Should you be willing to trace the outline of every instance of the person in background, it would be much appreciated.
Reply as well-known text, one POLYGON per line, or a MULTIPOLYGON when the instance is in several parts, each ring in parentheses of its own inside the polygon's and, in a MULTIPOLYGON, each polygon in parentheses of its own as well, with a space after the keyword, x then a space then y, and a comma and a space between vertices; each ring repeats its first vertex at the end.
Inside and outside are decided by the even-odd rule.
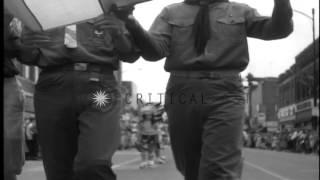
POLYGON ((26 129, 25 127, 26 133, 26 144, 28 148, 28 152, 26 155, 26 159, 29 160, 37 160, 39 157, 39 148, 38 139, 38 135, 36 127, 36 123, 35 119, 31 119, 27 125, 26 123, 26 129))
POLYGON ((279 135, 277 133, 273 133, 272 138, 271 149, 274 150, 279 150, 279 135))
POLYGON ((291 147, 290 150, 294 152, 298 151, 297 150, 298 133, 298 132, 295 128, 290 134, 290 139, 289 139, 291 147))
POLYGON ((154 154, 156 147, 157 140, 157 136, 158 134, 156 125, 153 123, 153 119, 154 107, 151 105, 147 105, 140 109, 141 113, 141 119, 138 124, 138 144, 140 147, 139 149, 141 153, 141 162, 139 166, 139 168, 144 169, 142 168, 152 167, 155 165, 154 158, 154 154))
POLYGON ((164 120, 162 116, 164 111, 163 108, 160 107, 160 105, 155 105, 156 110, 154 111, 153 116, 153 122, 156 126, 157 132, 158 132, 155 149, 155 163, 159 164, 163 164, 166 163, 166 158, 163 154, 162 156, 163 142, 163 133, 162 128, 164 120))
POLYGON ((315 153, 316 151, 315 152, 316 138, 316 133, 312 132, 311 132, 309 136, 309 143, 310 151, 311 153, 315 153))
POLYGON ((25 159, 24 152, 24 142, 23 119, 23 103, 24 101, 21 84, 16 77, 19 73, 19 72, 14 63, 13 59, 17 57, 11 46, 10 42, 15 38, 16 33, 14 27, 14 23, 17 23, 12 15, 10 15, 6 10, 3 17, 4 19, 3 25, 4 39, 4 48, 3 77, 4 82, 3 86, 4 90, 3 94, 4 100, 3 106, 4 110, 3 118, 4 144, 4 180, 16 180, 18 175, 22 172, 22 168, 24 164, 25 159))
POLYGON ((12 42, 14 48, 21 62, 30 65, 38 66, 42 70, 35 88, 34 101, 38 133, 44 168, 47 180, 116 180, 116 175, 112 169, 112 157, 119 146, 120 140, 120 129, 119 125, 121 102, 119 83, 116 79, 114 71, 118 70, 120 61, 132 63, 139 59, 139 54, 123 22, 107 9, 104 14, 94 19, 81 23, 40 32, 31 31, 28 27, 23 26, 22 35, 12 42))
POLYGON ((304 145, 305 135, 304 130, 302 130, 300 129, 297 134, 296 139, 295 148, 295 152, 299 152, 298 153, 304 152, 304 145))

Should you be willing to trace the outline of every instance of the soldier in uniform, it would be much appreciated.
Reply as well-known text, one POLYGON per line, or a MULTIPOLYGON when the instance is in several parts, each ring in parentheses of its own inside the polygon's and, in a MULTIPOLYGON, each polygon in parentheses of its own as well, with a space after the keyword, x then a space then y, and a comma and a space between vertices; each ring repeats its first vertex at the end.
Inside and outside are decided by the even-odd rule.
MULTIPOLYGON (((274 9, 271 17, 262 16, 254 9, 247 5, 226 0, 185 0, 184 2, 173 4, 165 7, 155 20, 149 31, 147 33, 132 16, 123 16, 126 25, 142 52, 142 56, 149 61, 156 61, 166 57, 165 70, 171 74, 167 87, 165 106, 168 117, 171 142, 177 169, 182 173, 186 180, 239 180, 242 172, 242 127, 244 116, 244 99, 241 80, 239 74, 247 67, 249 60, 247 37, 257 38, 264 40, 273 40, 287 37, 293 31, 292 16, 292 9, 289 0, 274 0, 274 9)), ((122 9, 123 13, 131 9, 122 9)))
POLYGON ((119 68, 119 60, 132 63, 137 60, 139 56, 125 27, 123 22, 110 12, 92 20, 75 25, 58 28, 42 32, 34 32, 23 26, 22 36, 13 42, 17 54, 21 62, 40 67, 41 71, 35 90, 35 109, 37 125, 45 172, 47 180, 115 180, 116 176, 112 170, 111 158, 119 145, 120 137, 120 129, 119 125, 121 101, 118 83, 113 72, 119 68))

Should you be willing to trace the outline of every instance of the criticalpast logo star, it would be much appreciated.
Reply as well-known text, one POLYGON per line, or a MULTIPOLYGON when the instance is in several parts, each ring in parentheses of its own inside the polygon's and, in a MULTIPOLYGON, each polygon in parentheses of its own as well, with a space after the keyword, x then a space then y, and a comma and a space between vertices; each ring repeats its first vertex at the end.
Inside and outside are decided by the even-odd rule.
POLYGON ((100 107, 100 108, 111 102, 111 95, 107 93, 104 91, 100 91, 102 90, 98 91, 93 94, 93 98, 91 99, 93 99, 95 104, 96 104, 96 106, 100 107))

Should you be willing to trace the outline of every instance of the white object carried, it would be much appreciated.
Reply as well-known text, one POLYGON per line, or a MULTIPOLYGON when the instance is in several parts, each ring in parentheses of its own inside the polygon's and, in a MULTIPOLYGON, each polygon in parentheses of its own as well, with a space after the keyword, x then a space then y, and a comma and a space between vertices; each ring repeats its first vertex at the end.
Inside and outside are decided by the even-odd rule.
POLYGON ((96 17, 103 14, 103 10, 99 0, 5 0, 5 6, 13 15, 19 19, 32 30, 37 31, 50 29, 80 22, 88 20, 96 17))
POLYGON ((86 21, 97 17, 109 11, 112 4, 115 4, 119 7, 138 4, 149 0, 4 0, 4 4, 6 9, 16 17, 20 20, 33 31, 49 30, 54 28, 78 23, 86 21))

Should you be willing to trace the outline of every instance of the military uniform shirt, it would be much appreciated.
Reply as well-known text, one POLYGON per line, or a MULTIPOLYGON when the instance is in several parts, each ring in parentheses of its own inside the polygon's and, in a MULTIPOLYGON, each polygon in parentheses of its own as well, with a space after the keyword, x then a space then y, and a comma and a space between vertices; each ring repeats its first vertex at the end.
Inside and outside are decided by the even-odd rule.
MULTIPOLYGON (((66 27, 61 27, 50 30, 45 31, 49 36, 52 40, 49 45, 39 48, 30 48, 26 47, 21 49, 21 61, 26 64, 36 65, 42 68, 80 62, 85 63, 92 63, 104 65, 108 65, 114 69, 118 69, 119 63, 119 59, 128 62, 134 62, 137 58, 137 52, 135 48, 132 48, 132 53, 127 54, 123 54, 119 53, 114 45, 114 41, 116 41, 109 33, 108 31, 99 31, 94 27, 94 23, 95 19, 87 22, 81 23, 76 25, 76 34, 77 48, 68 48, 65 44, 65 37, 66 27)), ((123 24, 124 31, 126 36, 130 39, 128 32, 123 24)), ((24 32, 22 32, 22 37, 24 33, 30 31, 26 28, 24 28, 24 32)), ((103 17, 97 17, 102 19, 103 17)))
MULTIPOLYGON (((214 3, 209 6, 210 10, 210 15, 211 37, 207 43, 204 54, 197 56, 194 45, 194 38, 192 29, 199 6, 195 6, 182 3, 178 3, 165 7, 155 20, 149 31, 152 37, 156 42, 158 55, 150 54, 148 59, 159 59, 163 57, 167 57, 165 65, 165 70, 170 72, 174 71, 197 70, 217 70, 221 71, 225 70, 239 72, 245 69, 249 62, 249 58, 247 36, 267 40, 278 39, 288 35, 292 30, 292 21, 284 22, 275 20, 271 23, 272 17, 260 16, 256 10, 244 4, 229 2, 222 3, 214 3)), ((283 14, 287 16, 288 12, 281 12, 279 9, 277 18, 283 14)))

